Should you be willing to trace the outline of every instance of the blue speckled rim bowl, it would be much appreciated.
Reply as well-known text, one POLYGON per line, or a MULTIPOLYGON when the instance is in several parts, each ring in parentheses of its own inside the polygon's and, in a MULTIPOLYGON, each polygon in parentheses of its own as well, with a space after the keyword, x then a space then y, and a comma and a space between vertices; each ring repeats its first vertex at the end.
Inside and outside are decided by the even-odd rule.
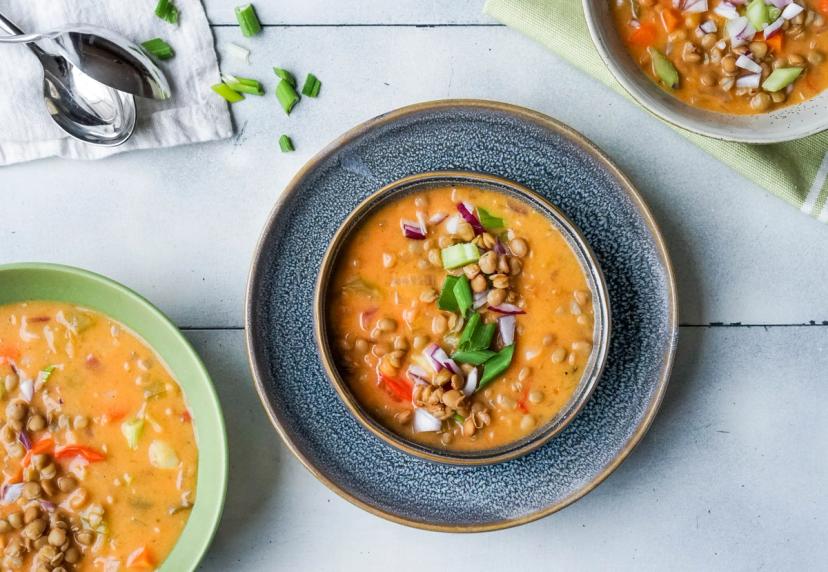
POLYGON ((661 88, 643 72, 629 54, 616 30, 610 1, 582 0, 583 9, 592 40, 602 59, 615 78, 632 97, 647 110, 663 120, 683 129, 716 139, 758 144, 771 144, 799 139, 828 130, 828 89, 807 101, 791 105, 765 113, 746 115, 719 113, 695 107, 685 103, 661 88))
POLYGON ((329 380, 343 402, 360 423, 383 441, 405 452, 431 461, 464 465, 478 465, 508 461, 531 452, 561 432, 583 407, 589 398, 603 370, 607 355, 611 328, 609 301, 603 274, 592 250, 578 228, 551 202, 527 188, 502 178, 480 173, 444 171, 413 175, 386 185, 368 197, 343 221, 331 242, 324 256, 315 289, 314 304, 314 334, 322 362, 329 380), (462 185, 511 196, 546 216, 566 240, 579 262, 587 280, 594 306, 593 348, 577 387, 568 403, 552 418, 525 437, 500 447, 476 451, 454 451, 429 447, 405 438, 377 421, 359 402, 337 368, 335 356, 327 329, 327 294, 341 250, 365 219, 378 209, 407 195, 433 187, 462 185))
POLYGON ((377 117, 340 136, 308 162, 282 192, 265 225, 252 261, 246 296, 245 335, 253 377, 264 408, 288 448, 324 484, 350 502, 378 516, 413 527, 450 532, 488 531, 524 524, 560 510, 593 490, 619 466, 649 429, 665 393, 677 342, 677 303, 673 274, 666 248, 649 211, 632 184, 602 152, 577 132, 541 113, 508 104, 475 100, 446 100, 413 105, 377 117), (612 330, 605 370, 581 412, 553 439, 524 456, 500 463, 471 466, 430 462, 387 445, 357 421, 333 389, 320 362, 313 327, 314 287, 328 245, 342 222, 366 197, 385 185, 417 173, 458 170, 493 174, 531 189, 557 206, 584 233, 604 273, 612 310, 612 330))

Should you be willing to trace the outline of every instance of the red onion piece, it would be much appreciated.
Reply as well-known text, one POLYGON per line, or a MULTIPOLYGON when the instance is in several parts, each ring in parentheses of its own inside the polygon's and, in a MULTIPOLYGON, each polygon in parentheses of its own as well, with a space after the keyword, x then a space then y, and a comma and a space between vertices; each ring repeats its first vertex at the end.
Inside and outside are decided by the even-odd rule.
POLYGON ((2 498, 0 498, 0 503, 6 505, 11 504, 15 502, 20 498, 22 491, 23 483, 18 483, 10 485, 4 485, 2 488, 2 498))
POLYGON ((713 33, 717 32, 717 27, 716 23, 712 20, 707 20, 703 22, 699 26, 701 30, 705 34, 709 33, 713 33))
POLYGON ((706 12, 708 9, 708 0, 684 0, 682 10, 689 13, 697 13, 706 12))
POLYGON ((505 347, 513 344, 515 339, 516 323, 516 319, 515 315, 506 315, 498 319, 498 325, 501 339, 505 347))
POLYGON ((714 8, 714 13, 726 19, 731 20, 739 18, 739 14, 737 9, 735 5, 730 2, 723 2, 714 8))
POLYGON ((22 396, 27 402, 31 402, 34 392, 34 385, 32 379, 22 379, 19 384, 20 391, 22 396))
POLYGON ((495 244, 493 248, 494 252, 500 255, 508 254, 508 252, 505 246, 500 240, 498 237, 495 242, 495 244))
POLYGON ((761 74, 749 74, 741 76, 736 79, 736 88, 744 88, 755 89, 759 87, 761 79, 761 74))
POLYGON ((778 19, 764 28, 763 32, 765 39, 769 39, 780 32, 781 32, 785 20, 783 17, 779 17, 778 19))
POLYGON ((478 369, 474 367, 469 373, 466 379, 466 383, 463 389, 464 395, 468 396, 472 394, 477 389, 479 373, 478 375, 478 369))
POLYGON ((429 385, 430 381, 430 377, 427 371, 420 367, 412 364, 408 367, 407 373, 408 377, 416 384, 424 383, 429 385))
POLYGON ((787 20, 791 20, 804 11, 804 8, 798 4, 794 3, 790 3, 783 9, 781 17, 787 20))
POLYGON ((413 427, 415 432, 435 432, 440 430, 442 426, 442 422, 424 409, 422 408, 414 408, 414 416, 413 427))
POLYGON ((428 223, 432 225, 438 225, 449 216, 445 213, 439 212, 434 214, 428 219, 428 223))
POLYGON ((434 342, 425 348, 425 354, 436 371, 438 372, 442 369, 447 369, 456 374, 462 374, 461 368, 448 355, 445 351, 436 344, 434 342))
POLYGON ((780 9, 784 9, 787 5, 792 4, 790 3, 794 0, 766 0, 768 1, 775 6, 780 9))
POLYGON ((517 306, 512 304, 505 303, 495 306, 490 306, 489 309, 500 314, 511 315, 526 314, 525 310, 517 306))
POLYGON ((32 446, 31 440, 26 431, 21 431, 18 438, 21 444, 22 444, 26 451, 30 450, 32 446))
POLYGON ((401 226, 404 236, 407 238, 418 240, 425 240, 426 236, 426 231, 419 223, 403 220, 401 222, 401 226))
POLYGON ((727 31, 730 38, 732 47, 737 47, 743 45, 755 35, 755 30, 746 17, 739 17, 728 21, 727 26, 727 31))
POLYGON ((740 55, 736 61, 736 65, 741 68, 749 71, 753 73, 762 73, 762 67, 754 61, 749 57, 745 55, 740 55))
POLYGON ((474 231, 475 235, 479 235, 486 231, 474 213, 474 207, 467 203, 462 202, 457 204, 457 209, 464 220, 470 224, 474 231))
POLYGON ((487 291, 474 293, 474 298, 473 309, 477 309, 485 305, 486 303, 489 290, 485 290, 487 291))
POLYGON ((48 512, 54 512, 56 508, 56 505, 52 502, 44 500, 40 500, 39 502, 43 509, 47 511, 48 512))

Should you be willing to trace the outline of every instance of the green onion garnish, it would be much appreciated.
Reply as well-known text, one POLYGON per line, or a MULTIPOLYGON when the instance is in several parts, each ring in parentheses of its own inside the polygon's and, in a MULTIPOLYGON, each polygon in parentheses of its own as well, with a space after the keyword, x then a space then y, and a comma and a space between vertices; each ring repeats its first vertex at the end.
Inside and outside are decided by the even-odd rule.
POLYGON ((450 246, 441 250, 441 257, 444 268, 451 269, 463 266, 477 261, 480 257, 480 253, 476 245, 472 243, 462 243, 450 246))
POLYGON ((496 328, 496 323, 483 323, 480 314, 475 312, 471 315, 462 332, 458 344, 458 350, 466 352, 474 352, 488 349, 493 339, 496 328))
POLYGON ((502 218, 496 217, 484 209, 479 207, 477 209, 480 222, 487 229, 495 229, 504 227, 504 222, 502 218))
POLYGON ((257 95, 264 95, 264 89, 259 81, 253 79, 236 76, 230 74, 222 73, 221 76, 222 81, 234 91, 242 93, 257 95))
POLYGON ((246 37, 250 37, 258 34, 261 30, 261 25, 254 8, 252 4, 248 4, 246 5, 235 8, 235 14, 243 35, 246 37))
POLYGON ((161 38, 154 38, 141 44, 142 47, 153 56, 160 60, 166 60, 172 58, 174 55, 174 49, 161 38))
POLYGON ((483 375, 478 386, 478 390, 493 380, 505 371, 510 365, 514 352, 514 344, 502 348, 493 358, 485 362, 484 366, 483 375))
POLYGON ((56 367, 55 365, 51 365, 44 367, 41 371, 43 375, 42 376, 42 380, 43 382, 47 381, 52 374, 56 367))
POLYGON ((174 5, 171 0, 158 0, 154 12, 157 17, 172 24, 177 24, 179 19, 179 11, 174 5))
POLYGON ((461 336, 458 342, 458 347, 461 349, 468 349, 468 344, 471 340, 476 329, 481 320, 480 313, 474 312, 469 318, 461 334, 461 336))
POLYGON ((282 134, 279 140, 279 144, 282 152, 289 152, 294 151, 295 148, 291 139, 287 134, 282 134))
POLYGON ((451 275, 447 275, 444 282, 440 295, 437 301, 438 308, 445 311, 458 312, 459 308, 453 290, 454 287, 459 278, 451 275))
POLYGON ((321 83, 316 76, 309 72, 304 83, 302 90, 302 94, 311 97, 317 97, 319 93, 321 87, 321 83))
POLYGON ((293 86, 287 80, 280 80, 280 81, 276 89, 276 96, 288 116, 300 98, 293 86))
POLYGON ((231 104, 244 100, 244 96, 240 93, 233 90, 227 85, 223 83, 219 83, 211 86, 211 89, 231 104))
POLYGON ((472 308, 474 301, 473 296, 468 278, 464 275, 461 275, 452 288, 461 316, 465 316, 468 310, 472 308))
POLYGON ((288 82, 295 88, 297 84, 295 76, 290 72, 282 68, 274 67, 273 70, 277 77, 288 82))
POLYGON ((482 365, 496 355, 495 351, 485 350, 465 351, 457 351, 451 356, 456 362, 477 365, 482 365))

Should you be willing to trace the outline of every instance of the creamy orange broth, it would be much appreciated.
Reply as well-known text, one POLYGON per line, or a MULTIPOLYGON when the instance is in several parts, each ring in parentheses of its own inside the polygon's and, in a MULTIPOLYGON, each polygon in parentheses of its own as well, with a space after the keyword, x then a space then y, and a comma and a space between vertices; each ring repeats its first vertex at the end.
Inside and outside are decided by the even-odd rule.
MULTIPOLYGON (((406 196, 384 206, 364 220, 340 252, 329 295, 328 320, 337 352, 338 368, 365 409, 387 427, 410 440, 450 450, 480 450, 499 446, 524 437, 558 413, 571 397, 592 350, 594 309, 583 269, 565 239, 541 212, 504 194, 467 187, 444 187, 406 196), (434 299, 447 274, 438 256, 442 245, 470 240, 469 228, 462 228, 455 235, 447 231, 450 219, 427 225, 427 240, 413 240, 402 236, 400 220, 429 219, 440 212, 454 217, 461 200, 504 219, 506 227, 486 233, 495 236, 499 233, 507 246, 511 237, 524 240, 529 254, 519 258, 522 268, 510 277, 511 300, 527 313, 518 316, 514 356, 508 369, 484 387, 464 399, 455 414, 443 420, 439 431, 415 432, 411 421, 412 401, 407 399, 408 391, 418 392, 406 372, 412 364, 424 367, 423 350, 433 342, 452 355, 466 321, 457 313, 439 310, 434 299), (382 319, 395 322, 394 331, 381 331, 382 319), (405 385, 383 383, 385 374, 405 385), (396 350, 399 367, 389 362, 396 350)), ((487 306, 477 309, 485 322, 493 322, 500 316, 487 306)), ((464 274, 464 268, 447 271, 454 275, 464 274)), ((471 366, 465 365, 463 373, 467 380, 471 366)), ((493 350, 504 345, 496 339, 493 350)), ((436 374, 430 369, 432 384, 436 374)))
POLYGON ((155 569, 171 551, 188 518, 194 498, 198 457, 191 417, 179 386, 156 354, 124 326, 99 313, 61 303, 36 301, 0 307, 0 426, 0 438, 5 450, 2 465, 4 492, 20 480, 24 481, 20 498, 0 506, 0 554, 3 569, 88 571, 95 570, 155 569), (39 455, 27 460, 19 434, 23 430, 39 455), (135 449, 130 449, 123 426, 140 427, 135 449), (25 521, 41 519, 46 525, 41 535, 25 521), (25 385, 32 383, 33 399, 27 404, 25 385), (74 444, 90 448, 80 453, 72 448, 74 444), (150 449, 167 453, 151 458, 150 449), (22 419, 16 419, 20 406, 26 410, 22 419), (24 516, 24 528, 14 526, 24 516))

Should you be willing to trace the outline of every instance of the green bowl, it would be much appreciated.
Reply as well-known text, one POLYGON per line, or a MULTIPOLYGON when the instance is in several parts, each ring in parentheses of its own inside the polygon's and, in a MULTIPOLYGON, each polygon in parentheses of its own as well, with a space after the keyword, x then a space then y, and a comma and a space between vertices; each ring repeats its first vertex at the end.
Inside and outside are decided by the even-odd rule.
POLYGON ((228 448, 224 422, 219 401, 208 373, 198 355, 172 322, 144 298, 120 284, 97 274, 71 267, 44 263, 20 263, 0 266, 0 305, 31 300, 50 300, 75 304, 99 311, 126 325, 146 341, 165 361, 185 393, 194 419, 199 455, 196 501, 189 519, 175 547, 158 570, 165 572, 194 571, 206 551, 218 527, 225 498, 228 475, 228 448))

